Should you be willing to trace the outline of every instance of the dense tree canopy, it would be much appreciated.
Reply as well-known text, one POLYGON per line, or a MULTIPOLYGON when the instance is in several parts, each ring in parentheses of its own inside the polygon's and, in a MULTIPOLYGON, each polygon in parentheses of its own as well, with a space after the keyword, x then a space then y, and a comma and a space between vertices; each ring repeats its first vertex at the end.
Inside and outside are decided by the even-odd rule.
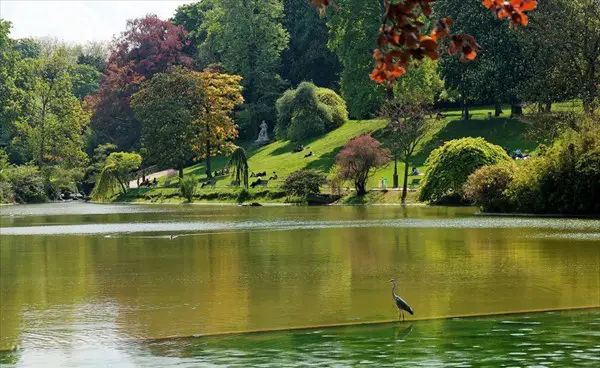
POLYGON ((26 59, 21 62, 21 77, 17 83, 23 90, 21 113, 16 122, 17 136, 13 139, 14 144, 22 149, 26 161, 32 160, 41 167, 51 164, 64 164, 68 166, 80 166, 86 162, 87 157, 83 150, 84 140, 83 136, 89 124, 89 116, 84 112, 78 99, 73 94, 72 78, 69 66, 65 58, 58 51, 53 56, 43 59, 26 59))
POLYGON ((143 18, 128 21, 126 30, 115 42, 112 48, 108 63, 107 72, 102 84, 100 92, 88 101, 90 108, 93 109, 92 125, 98 136, 99 141, 115 143, 121 149, 128 149, 134 147, 139 147, 139 141, 141 134, 141 127, 129 105, 131 96, 138 90, 141 82, 152 77, 156 73, 165 72, 173 65, 192 66, 193 60, 182 52, 187 44, 185 30, 166 21, 161 20, 155 16, 151 15, 143 18))
POLYGON ((174 167, 182 169, 185 163, 189 161, 193 155, 193 146, 197 131, 192 121, 199 116, 203 97, 202 81, 196 73, 181 67, 175 67, 169 72, 155 74, 153 78, 143 83, 140 91, 133 95, 131 105, 136 114, 136 118, 142 123, 142 140, 147 153, 146 157, 149 161, 157 163, 165 168, 174 167))
POLYGON ((309 81, 321 87, 337 88, 341 66, 336 55, 327 48, 328 40, 326 18, 320 16, 307 0, 284 0, 284 7, 285 17, 283 21, 283 25, 290 35, 289 47, 283 52, 283 60, 282 77, 290 82, 293 88, 303 81, 309 81))
POLYGON ((337 2, 339 8, 331 13, 328 24, 330 29, 329 46, 338 57, 343 67, 340 77, 341 96, 347 101, 349 113, 352 118, 366 118, 376 113, 382 105, 385 95, 385 89, 370 79, 369 75, 373 65, 371 53, 376 44, 382 14, 384 10, 380 1, 366 2, 362 0, 341 0, 337 2))
POLYGON ((218 60, 228 73, 239 75, 243 77, 244 97, 245 103, 237 114, 242 137, 253 137, 257 134, 260 121, 274 122, 275 110, 275 102, 284 86, 280 75, 281 63, 281 54, 288 45, 289 37, 281 22, 284 17, 282 0, 219 0, 214 2, 214 7, 208 15, 208 33, 206 42, 211 42, 210 46, 218 56, 218 60))

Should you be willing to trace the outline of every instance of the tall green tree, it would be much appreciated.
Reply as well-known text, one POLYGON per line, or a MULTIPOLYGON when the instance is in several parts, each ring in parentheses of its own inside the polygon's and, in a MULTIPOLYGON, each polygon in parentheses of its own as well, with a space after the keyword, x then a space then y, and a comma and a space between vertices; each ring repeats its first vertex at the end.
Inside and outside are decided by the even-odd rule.
POLYGON ((424 59, 418 68, 413 68, 395 82, 393 86, 394 100, 401 104, 414 106, 423 104, 427 105, 431 105, 435 103, 444 88, 444 84, 439 75, 438 70, 438 63, 429 59, 424 59))
POLYGON ((289 47, 283 52, 283 60, 282 77, 290 82, 293 88, 303 81, 310 81, 320 87, 337 88, 341 66, 336 55, 327 48, 328 40, 326 18, 319 15, 318 11, 307 0, 284 0, 284 7, 285 17, 283 21, 283 25, 290 35, 289 47))
POLYGON ((284 15, 282 0, 219 0, 214 3, 216 7, 211 11, 208 38, 216 40, 220 61, 225 68, 226 72, 243 76, 244 97, 245 103, 241 111, 237 113, 237 120, 240 126, 240 132, 243 137, 253 137, 257 135, 259 125, 263 120, 273 123, 275 119, 275 102, 284 86, 280 75, 281 63, 281 54, 288 45, 289 39, 288 33, 281 24, 284 15))
POLYGON ((15 129, 14 124, 19 112, 18 96, 19 92, 15 85, 16 70, 18 57, 13 48, 13 40, 9 38, 11 23, 0 19, 0 145, 8 145, 14 134, 15 129))
POLYGON ((376 43, 384 9, 381 1, 348 0, 335 1, 340 8, 336 10, 330 10, 329 31, 329 47, 338 57, 343 69, 340 75, 340 85, 343 98, 347 101, 349 113, 352 118, 364 118, 372 116, 379 110, 386 96, 386 89, 376 83, 369 78, 373 65, 372 50, 377 47, 376 43))
POLYGON ((131 105, 135 112, 136 118, 142 122, 142 139, 147 151, 146 158, 164 167, 174 167, 179 169, 182 175, 184 165, 192 158, 197 128, 192 122, 201 112, 203 97, 202 81, 196 73, 177 66, 169 72, 155 74, 152 79, 143 83, 140 91, 133 95, 131 105))
POLYGON ((20 62, 21 76, 16 85, 23 90, 23 99, 21 111, 16 123, 17 136, 13 139, 14 143, 23 147, 27 157, 41 167, 49 165, 60 164, 70 168, 84 165, 88 157, 83 150, 84 144, 84 138, 89 122, 89 115, 83 110, 79 100, 73 93, 72 77, 70 73, 70 66, 59 50, 49 57, 38 59, 26 59, 20 62))
POLYGON ((215 0, 204 0, 198 2, 182 5, 177 8, 171 21, 176 25, 183 27, 187 32, 187 37, 190 42, 187 48, 187 53, 194 56, 198 65, 202 69, 210 64, 218 61, 216 57, 210 57, 212 40, 209 40, 209 27, 211 24, 210 17, 213 16, 212 11, 215 7, 215 0))
POLYGON ((129 174, 138 169, 141 164, 142 160, 141 156, 137 153, 119 152, 113 152, 108 157, 102 170, 92 193, 93 200, 107 200, 118 192, 126 193, 128 188, 128 178, 129 174))
POLYGON ((525 41, 532 45, 532 50, 525 61, 529 68, 529 77, 524 82, 525 95, 535 100, 548 103, 571 97, 581 98, 586 112, 591 113, 600 106, 600 31, 600 3, 596 0, 547 0, 539 3, 539 9, 533 13, 529 28, 524 31, 527 37, 525 41))
POLYGON ((455 22, 453 33, 466 33, 474 36, 483 49, 474 61, 462 62, 455 56, 444 53, 440 65, 440 72, 448 87, 458 89, 463 103, 463 119, 469 119, 468 104, 474 102, 491 102, 497 105, 497 114, 501 103, 513 103, 517 112, 518 94, 518 85, 527 71, 527 67, 524 61, 524 50, 519 38, 520 29, 511 29, 504 20, 500 20, 490 16, 490 11, 481 5, 480 1, 444 0, 437 0, 434 9, 437 14, 452 18, 455 22))

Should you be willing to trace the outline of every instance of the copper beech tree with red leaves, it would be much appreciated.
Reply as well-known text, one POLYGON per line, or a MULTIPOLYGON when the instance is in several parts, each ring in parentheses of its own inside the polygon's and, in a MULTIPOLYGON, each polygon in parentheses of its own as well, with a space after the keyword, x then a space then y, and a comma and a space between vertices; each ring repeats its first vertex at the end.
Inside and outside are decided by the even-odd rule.
POLYGON ((127 30, 118 38, 114 41, 108 61, 107 71, 98 94, 86 97, 86 106, 93 111, 92 122, 93 129, 97 132, 99 143, 106 141, 115 143, 124 151, 138 146, 141 133, 141 124, 137 120, 130 105, 131 96, 138 91, 142 82, 151 78, 154 74, 167 72, 171 66, 179 65, 189 67, 193 67, 193 59, 184 54, 184 49, 187 45, 186 37, 187 33, 183 28, 162 20, 154 15, 149 15, 143 18, 135 19, 127 21, 127 30))
MULTIPOLYGON (((448 53, 459 55, 461 61, 474 60, 480 48, 473 36, 466 34, 451 34, 451 27, 455 24, 451 18, 444 18, 437 21, 433 29, 428 35, 422 33, 424 26, 423 17, 429 18, 433 11, 433 6, 436 0, 384 0, 385 10, 384 19, 379 31, 379 37, 377 41, 378 48, 374 51, 375 68, 371 74, 371 79, 379 83, 386 82, 390 84, 405 73, 412 63, 416 66, 425 56, 436 61, 440 56, 440 41, 449 37, 451 42, 448 48, 448 53)), ((537 0, 482 0, 483 5, 491 10, 500 19, 507 18, 512 26, 527 25, 528 19, 524 12, 534 10, 537 6, 537 0)), ((335 2, 331 0, 310 0, 314 5, 323 12, 327 7, 335 7, 335 2)))
POLYGON ((374 174, 376 169, 385 165, 390 159, 390 152, 382 147, 380 142, 369 135, 363 135, 350 139, 336 157, 336 163, 339 169, 338 174, 340 180, 351 180, 355 187, 358 196, 366 195, 366 185, 369 178, 374 174))

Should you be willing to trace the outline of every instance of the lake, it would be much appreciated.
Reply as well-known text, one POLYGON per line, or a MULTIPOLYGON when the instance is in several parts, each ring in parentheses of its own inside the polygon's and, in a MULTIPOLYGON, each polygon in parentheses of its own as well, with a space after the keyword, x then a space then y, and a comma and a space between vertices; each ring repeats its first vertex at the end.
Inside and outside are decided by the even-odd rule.
MULTIPOLYGON (((534 334, 545 335, 538 348, 513 357, 535 362, 535 352, 562 350, 568 363, 592 363, 599 354, 600 320, 598 309, 492 317, 480 317, 502 313, 541 311, 600 306, 600 220, 475 216, 475 208, 409 206, 249 207, 194 205, 190 206, 112 205, 68 203, 0 207, 0 349, 19 349, 0 354, 0 362, 22 366, 104 366, 108 363, 121 366, 155 366, 197 364, 231 365, 292 364, 305 352, 306 362, 330 366, 336 351, 352 357, 340 365, 359 364, 361 360, 381 365, 415 361, 424 365, 472 362, 486 356, 485 350, 473 350, 473 340, 482 333, 491 355, 508 352, 499 347, 535 341, 534 334), (357 327, 329 328, 333 325, 393 321, 399 317, 390 295, 390 277, 399 281, 398 292, 416 312, 403 323, 383 323, 357 327), (207 336, 221 333, 298 329, 309 329, 228 336, 207 336), (551 349, 551 343, 572 343, 571 348, 551 349), (407 345, 404 355, 397 357, 399 339, 407 345), (449 359, 428 360, 427 350, 449 359), (355 349, 372 346, 372 354, 355 349), (540 322, 527 327, 528 318, 540 322), (512 322, 524 330, 516 333, 512 322)), ((490 365, 506 364, 491 360, 490 365)))

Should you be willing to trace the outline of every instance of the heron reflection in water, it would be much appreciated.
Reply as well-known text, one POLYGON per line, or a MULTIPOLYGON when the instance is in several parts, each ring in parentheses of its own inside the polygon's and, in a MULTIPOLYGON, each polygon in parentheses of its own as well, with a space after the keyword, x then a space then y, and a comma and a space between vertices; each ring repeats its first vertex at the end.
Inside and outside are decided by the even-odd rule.
POLYGON ((388 281, 393 284, 392 290, 392 294, 394 301, 396 305, 399 310, 399 321, 401 317, 402 321, 404 321, 405 320, 404 311, 406 311, 412 315, 414 315, 414 312, 412 308, 401 298, 397 295, 395 294, 395 290, 397 286, 397 282, 394 278, 388 281))

